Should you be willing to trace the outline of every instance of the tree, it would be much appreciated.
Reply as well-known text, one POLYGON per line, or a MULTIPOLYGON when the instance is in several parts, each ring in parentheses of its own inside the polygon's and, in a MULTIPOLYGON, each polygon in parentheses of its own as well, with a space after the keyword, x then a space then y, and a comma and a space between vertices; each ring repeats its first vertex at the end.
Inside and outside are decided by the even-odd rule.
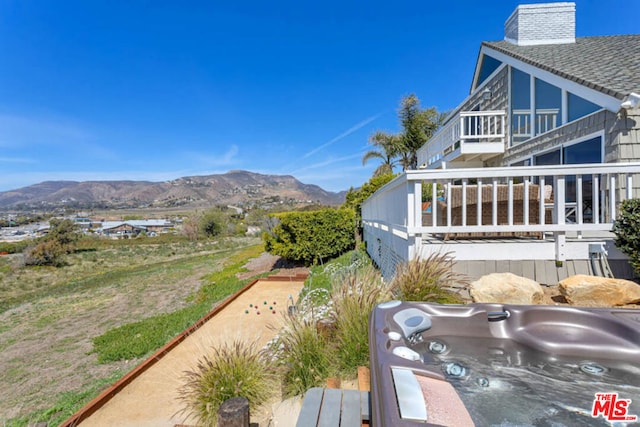
POLYGON ((55 241, 68 253, 72 252, 74 248, 74 244, 79 240, 80 236, 78 233, 78 228, 76 223, 68 219, 51 219, 49 222, 50 228, 49 232, 45 238, 48 241, 55 241))
POLYGON ((404 170, 413 169, 417 169, 417 152, 433 135, 443 122, 445 115, 439 112, 433 107, 422 110, 420 108, 420 102, 415 94, 410 94, 401 100, 401 104, 399 114, 402 130, 399 135, 401 148, 401 160, 404 170))
POLYGON ((222 233, 226 229, 227 221, 223 213, 218 210, 210 210, 201 217, 200 224, 200 228, 203 233, 208 237, 214 237, 222 233))
POLYGON ((396 134, 390 134, 383 131, 377 131, 369 137, 369 143, 380 149, 367 152, 363 157, 363 165, 369 160, 375 158, 380 158, 383 162, 374 172, 373 177, 393 173, 393 167, 400 163, 404 170, 417 169, 417 152, 434 134, 444 121, 447 114, 438 112, 435 107, 421 109, 419 100, 415 94, 411 94, 401 99, 398 116, 402 130, 396 134))
POLYGON ((370 160, 376 158, 382 160, 382 164, 374 171, 373 176, 375 177, 383 175, 393 174, 393 168, 398 164, 397 157, 400 151, 401 145, 400 146, 401 140, 398 135, 389 134, 383 131, 377 131, 369 137, 369 144, 379 148, 378 150, 371 150, 364 154, 362 160, 363 166, 370 160))
POLYGON ((184 219, 182 229, 182 233, 191 241, 197 241, 199 236, 200 228, 200 223, 201 217, 196 213, 190 215, 184 219))

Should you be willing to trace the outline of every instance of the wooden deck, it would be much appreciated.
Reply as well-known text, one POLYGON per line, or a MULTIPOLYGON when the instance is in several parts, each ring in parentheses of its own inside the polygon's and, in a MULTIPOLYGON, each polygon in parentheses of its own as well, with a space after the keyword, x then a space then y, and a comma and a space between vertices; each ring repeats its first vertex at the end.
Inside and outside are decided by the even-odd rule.
POLYGON ((314 387, 308 390, 304 398, 300 414, 297 422, 296 427, 360 427, 364 424, 370 422, 370 393, 366 391, 335 389, 329 388, 314 387))

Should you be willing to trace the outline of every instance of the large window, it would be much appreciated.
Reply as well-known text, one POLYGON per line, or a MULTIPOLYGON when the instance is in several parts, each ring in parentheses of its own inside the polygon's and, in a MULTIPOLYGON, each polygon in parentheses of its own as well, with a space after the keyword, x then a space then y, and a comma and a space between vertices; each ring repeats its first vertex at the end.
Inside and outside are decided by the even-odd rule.
MULTIPOLYGON (((602 136, 598 136, 575 144, 565 145, 549 152, 533 156, 533 164, 538 165, 582 164, 595 163, 600 163, 602 160, 602 136)), ((576 176, 568 174, 565 178, 565 201, 567 204, 567 220, 576 221, 577 181, 576 176)), ((583 222, 591 222, 592 212, 593 208, 592 203, 593 198, 592 193, 592 187, 593 179, 592 175, 582 175, 582 188, 583 222)), ((551 185, 553 177, 549 176, 545 178, 545 185, 551 185)), ((536 177, 533 182, 538 183, 539 181, 536 177)))
POLYGON ((512 142, 514 145, 530 138, 531 134, 530 112, 531 108, 530 83, 530 75, 512 67, 511 72, 511 126, 512 142))
POLYGON ((602 109, 602 107, 570 92, 563 92, 561 88, 512 67, 510 71, 511 115, 510 119, 511 127, 511 145, 515 145, 538 135, 543 134, 567 123, 581 118, 602 109), (566 96, 566 105, 563 101, 563 96, 566 96), (567 111, 563 111, 563 104, 567 111), (563 122, 563 114, 565 118, 566 122, 563 122))
POLYGON ((559 88, 536 78, 535 81, 535 103, 536 107, 535 122, 535 134, 538 135, 546 132, 560 126, 561 122, 561 116, 562 92, 559 88))
POLYGON ((563 148, 563 164, 575 164, 598 163, 602 162, 602 148, 601 137, 600 136, 572 145, 568 145, 563 148))
POLYGON ((502 63, 496 59, 492 57, 487 55, 483 55, 482 62, 478 79, 476 86, 480 86, 502 63))
POLYGON ((568 121, 570 122, 578 119, 601 109, 603 108, 599 106, 578 96, 568 92, 568 121))

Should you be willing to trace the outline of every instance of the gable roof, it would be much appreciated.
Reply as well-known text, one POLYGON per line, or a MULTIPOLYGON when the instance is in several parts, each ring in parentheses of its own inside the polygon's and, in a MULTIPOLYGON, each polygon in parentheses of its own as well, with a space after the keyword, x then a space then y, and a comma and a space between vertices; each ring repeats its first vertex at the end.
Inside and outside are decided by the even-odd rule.
POLYGON ((518 46, 505 41, 491 42, 483 42, 482 45, 526 63, 621 100, 632 92, 640 93, 640 34, 634 35, 604 36, 576 38, 576 43, 527 46, 518 46))

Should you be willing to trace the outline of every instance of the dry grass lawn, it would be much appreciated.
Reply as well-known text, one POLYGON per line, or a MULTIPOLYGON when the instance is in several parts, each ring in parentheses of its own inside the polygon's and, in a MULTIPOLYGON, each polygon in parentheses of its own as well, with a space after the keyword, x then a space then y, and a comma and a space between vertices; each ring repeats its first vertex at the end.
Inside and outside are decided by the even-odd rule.
POLYGON ((70 257, 68 266, 61 269, 17 267, 15 259, 3 259, 0 268, 0 300, 3 304, 14 301, 22 301, 0 311, 0 425, 5 425, 9 419, 52 406, 63 392, 84 390, 98 379, 124 374, 141 360, 132 360, 98 365, 92 350, 92 339, 110 329, 160 313, 171 312, 185 306, 189 297, 200 288, 204 276, 219 270, 225 258, 234 252, 229 247, 244 247, 258 243, 257 239, 240 239, 230 244, 202 244, 187 242, 155 246, 151 245, 108 248, 74 254, 70 257))

